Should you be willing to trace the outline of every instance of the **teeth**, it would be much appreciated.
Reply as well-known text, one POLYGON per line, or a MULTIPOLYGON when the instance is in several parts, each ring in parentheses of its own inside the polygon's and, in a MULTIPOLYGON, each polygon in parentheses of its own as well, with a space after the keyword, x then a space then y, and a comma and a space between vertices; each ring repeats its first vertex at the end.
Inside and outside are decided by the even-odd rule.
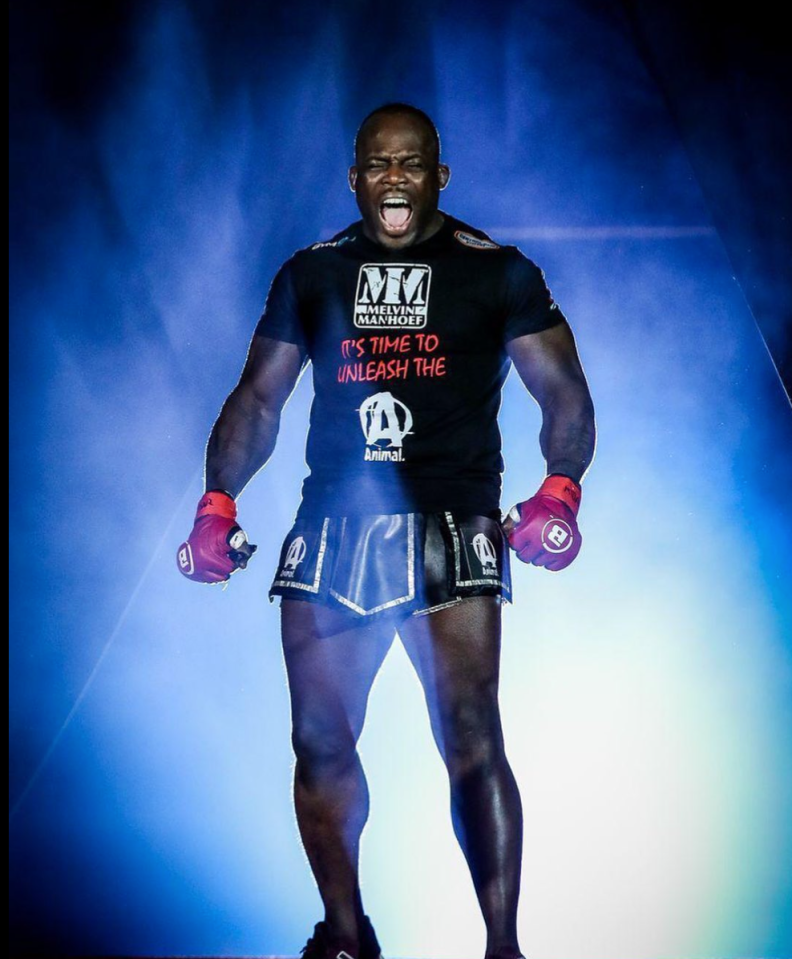
POLYGON ((394 207, 405 206, 409 206, 409 202, 403 198, 388 198, 383 201, 382 206, 394 207))

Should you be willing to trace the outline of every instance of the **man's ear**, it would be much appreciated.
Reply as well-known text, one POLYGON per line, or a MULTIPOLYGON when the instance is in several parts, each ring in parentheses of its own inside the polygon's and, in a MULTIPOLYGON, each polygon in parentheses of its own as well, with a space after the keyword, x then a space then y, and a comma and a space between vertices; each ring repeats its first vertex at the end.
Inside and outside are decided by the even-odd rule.
POLYGON ((446 164, 438 164, 438 177, 440 190, 444 190, 448 184, 451 176, 451 170, 446 164))
POLYGON ((356 166, 350 166, 348 173, 348 181, 351 192, 356 192, 356 188, 357 176, 358 172, 356 166))

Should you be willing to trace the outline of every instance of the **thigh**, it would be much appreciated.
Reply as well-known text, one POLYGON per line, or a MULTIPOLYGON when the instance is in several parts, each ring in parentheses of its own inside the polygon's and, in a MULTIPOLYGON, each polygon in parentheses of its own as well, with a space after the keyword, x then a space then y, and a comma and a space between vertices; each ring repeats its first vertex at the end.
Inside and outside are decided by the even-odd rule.
POLYGON ((435 737, 442 752, 445 756, 448 737, 452 732, 456 741, 467 733, 477 731, 489 735, 501 735, 497 703, 501 644, 501 607, 496 597, 483 596, 463 599, 455 605, 425 616, 410 618, 399 626, 399 634, 423 687, 435 737))
POLYGON ((282 640, 292 708, 292 717, 295 733, 318 737, 349 733, 356 742, 363 727, 369 692, 379 669, 395 638, 395 622, 387 619, 358 623, 344 612, 306 601, 283 599, 281 606, 282 640))

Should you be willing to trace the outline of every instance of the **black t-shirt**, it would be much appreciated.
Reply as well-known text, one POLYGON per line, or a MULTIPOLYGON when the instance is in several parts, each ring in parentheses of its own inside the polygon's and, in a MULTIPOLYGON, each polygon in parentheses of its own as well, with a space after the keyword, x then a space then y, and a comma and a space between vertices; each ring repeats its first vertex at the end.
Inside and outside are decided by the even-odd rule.
POLYGON ((395 252, 365 238, 360 220, 330 240, 299 251, 282 266, 274 280, 256 334, 300 345, 312 360, 315 394, 311 410, 306 459, 310 472, 304 483, 300 515, 341 515, 443 510, 482 514, 498 511, 503 464, 497 416, 510 361, 504 345, 515 337, 538 332, 565 321, 546 287, 542 271, 515 247, 497 245, 480 231, 444 213, 444 225, 431 238, 395 252))

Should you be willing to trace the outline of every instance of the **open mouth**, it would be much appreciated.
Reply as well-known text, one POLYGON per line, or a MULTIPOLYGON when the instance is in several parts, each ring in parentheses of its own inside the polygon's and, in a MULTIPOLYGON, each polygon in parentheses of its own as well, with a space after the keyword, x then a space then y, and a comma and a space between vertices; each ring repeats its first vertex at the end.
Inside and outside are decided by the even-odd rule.
POLYGON ((412 217, 412 207, 409 201, 404 197, 388 197, 380 203, 379 214, 386 232, 390 235, 401 235, 407 231, 412 217))

